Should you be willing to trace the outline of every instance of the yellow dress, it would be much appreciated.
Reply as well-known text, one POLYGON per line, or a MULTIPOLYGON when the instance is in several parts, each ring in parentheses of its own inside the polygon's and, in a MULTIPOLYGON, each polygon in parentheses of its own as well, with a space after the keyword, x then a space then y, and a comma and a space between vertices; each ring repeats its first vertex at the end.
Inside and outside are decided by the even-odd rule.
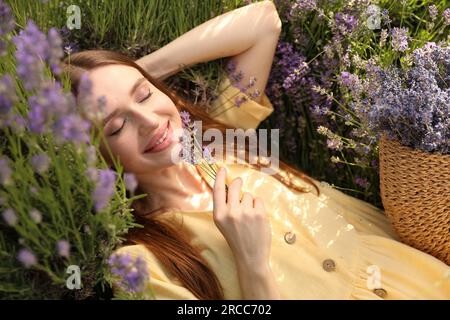
MULTIPOLYGON (((243 189, 263 198, 272 228, 271 264, 282 298, 287 299, 450 299, 450 267, 432 256, 399 242, 383 212, 375 206, 345 194, 323 182, 312 179, 320 189, 320 197, 310 184, 298 179, 294 179, 299 185, 309 188, 312 192, 300 193, 287 187, 272 176, 238 163, 225 163, 230 181, 239 175, 243 180, 243 189)), ((191 244, 199 248, 201 254, 210 265, 223 287, 225 299, 242 299, 234 258, 226 241, 215 225, 211 211, 193 212, 175 212, 183 221, 183 225, 192 235, 191 244)), ((254 128, 273 111, 273 106, 264 93, 261 105, 250 99, 238 108, 232 106, 234 100, 229 98, 242 93, 225 78, 221 84, 225 90, 217 101, 217 105, 227 104, 231 107, 218 120, 235 127, 254 128)), ((117 249, 117 253, 127 253, 134 257, 141 256, 147 262, 151 285, 157 299, 197 299, 194 295, 180 284, 178 280, 168 273, 151 252, 142 245, 132 245, 117 249)), ((214 182, 204 175, 211 187, 214 182)))

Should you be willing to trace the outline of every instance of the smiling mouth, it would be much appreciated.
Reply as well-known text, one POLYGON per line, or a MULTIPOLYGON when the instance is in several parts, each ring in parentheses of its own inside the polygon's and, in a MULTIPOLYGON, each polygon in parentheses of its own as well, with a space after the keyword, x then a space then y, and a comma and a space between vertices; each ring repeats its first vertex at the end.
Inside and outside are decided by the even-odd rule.
POLYGON ((161 138, 158 139, 155 144, 151 146, 151 147, 144 151, 144 153, 150 152, 155 149, 160 145, 165 142, 169 134, 169 130, 170 122, 168 121, 163 133, 161 137, 161 138))

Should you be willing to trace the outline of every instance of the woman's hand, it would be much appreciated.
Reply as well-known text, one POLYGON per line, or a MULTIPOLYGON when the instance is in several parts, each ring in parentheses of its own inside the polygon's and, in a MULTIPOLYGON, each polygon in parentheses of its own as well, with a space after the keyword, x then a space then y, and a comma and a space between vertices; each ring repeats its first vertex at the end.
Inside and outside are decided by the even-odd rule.
POLYGON ((280 295, 278 291, 277 285, 269 263, 271 240, 271 229, 262 198, 254 197, 249 193, 245 191, 241 201, 240 198, 242 183, 242 178, 234 179, 230 185, 227 193, 225 188, 226 174, 226 169, 222 168, 218 173, 214 184, 213 197, 214 209, 213 207, 214 222, 224 236, 230 247, 235 257, 241 290, 244 299, 280 299, 280 295))
POLYGON ((225 188, 226 172, 223 167, 218 173, 214 185, 213 196, 214 210, 213 208, 214 222, 227 241, 236 259, 240 263, 250 266, 255 266, 268 263, 269 259, 271 240, 271 229, 262 199, 257 197, 255 199, 249 192, 244 192, 241 201, 240 198, 242 183, 242 179, 238 178, 234 179, 226 192, 225 188))

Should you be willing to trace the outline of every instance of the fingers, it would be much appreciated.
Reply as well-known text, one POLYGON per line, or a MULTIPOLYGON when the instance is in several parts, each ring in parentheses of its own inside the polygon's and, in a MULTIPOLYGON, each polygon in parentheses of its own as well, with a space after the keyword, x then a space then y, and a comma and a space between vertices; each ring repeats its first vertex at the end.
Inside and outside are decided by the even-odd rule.
POLYGON ((238 178, 234 179, 231 184, 229 188, 228 193, 227 204, 232 205, 238 205, 240 202, 240 195, 242 184, 242 180, 239 176, 238 178))
POLYGON ((245 192, 242 198, 241 204, 245 207, 244 208, 252 209, 253 207, 253 197, 249 192, 245 192))
POLYGON ((258 197, 255 197, 254 200, 254 207, 256 212, 261 213, 265 212, 265 210, 264 203, 262 199, 258 197))
POLYGON ((221 168, 217 174, 215 180, 213 188, 213 200, 214 206, 223 205, 226 203, 225 181, 226 181, 226 170, 225 168, 221 168))

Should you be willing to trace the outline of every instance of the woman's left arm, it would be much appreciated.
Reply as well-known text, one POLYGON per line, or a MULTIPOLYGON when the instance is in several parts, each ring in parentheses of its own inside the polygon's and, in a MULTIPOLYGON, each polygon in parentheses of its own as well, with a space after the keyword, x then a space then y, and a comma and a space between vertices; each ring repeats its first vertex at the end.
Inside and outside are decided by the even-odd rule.
POLYGON ((252 88, 263 92, 267 83, 276 48, 281 30, 281 22, 275 6, 272 1, 266 0, 233 10, 211 19, 196 27, 154 52, 135 61, 155 78, 162 80, 176 73, 182 69, 201 62, 205 62, 228 56, 236 65, 236 69, 243 72, 242 85, 247 85, 253 75, 257 80, 252 88))

